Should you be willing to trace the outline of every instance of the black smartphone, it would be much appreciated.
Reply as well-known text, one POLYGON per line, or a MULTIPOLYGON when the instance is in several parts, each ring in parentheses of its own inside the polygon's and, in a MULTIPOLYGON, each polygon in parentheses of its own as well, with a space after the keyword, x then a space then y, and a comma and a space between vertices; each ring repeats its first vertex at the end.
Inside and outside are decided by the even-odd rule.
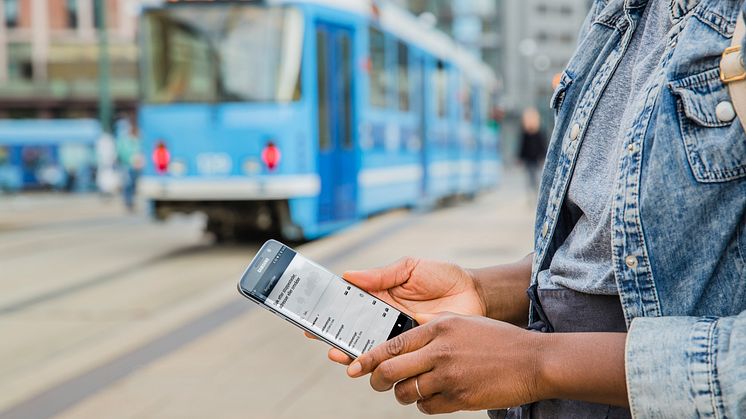
POLYGON ((244 273, 238 284, 239 292, 252 301, 342 351, 354 359, 379 344, 417 326, 415 320, 383 301, 360 289, 299 254, 289 247, 275 240, 269 240, 261 248, 244 273))

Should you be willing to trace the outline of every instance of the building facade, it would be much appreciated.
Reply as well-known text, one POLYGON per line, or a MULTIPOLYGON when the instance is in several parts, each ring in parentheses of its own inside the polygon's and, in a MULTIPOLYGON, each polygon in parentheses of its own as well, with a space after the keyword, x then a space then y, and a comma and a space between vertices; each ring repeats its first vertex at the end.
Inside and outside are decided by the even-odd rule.
POLYGON ((520 129, 520 115, 526 107, 536 107, 543 117, 543 127, 546 132, 552 129, 553 116, 548 104, 553 91, 552 81, 564 68, 576 48, 578 32, 588 12, 590 5, 590 0, 498 0, 498 7, 500 11, 500 35, 502 57, 497 67, 504 80, 503 105, 506 114, 504 126, 504 144, 506 155, 515 155, 520 129))
POLYGON ((505 114, 502 141, 506 158, 513 155, 516 147, 521 112, 528 107, 536 107, 544 117, 545 130, 551 129, 552 117, 548 105, 552 92, 552 81, 555 75, 562 71, 575 49, 578 32, 590 7, 590 0, 402 0, 403 4, 416 14, 427 13, 434 15, 438 27, 481 56, 483 60, 495 68, 502 85, 500 102, 505 114))
POLYGON ((101 7, 105 6, 106 23, 110 64, 110 92, 117 111, 130 111, 134 108, 137 96, 137 52, 135 43, 137 14, 139 5, 138 0, 1 0, 0 5, 0 118, 89 118, 97 116, 100 23, 97 18, 101 7))
POLYGON ((504 45, 504 58, 498 67, 504 75, 506 83, 505 99, 507 104, 517 107, 534 106, 545 109, 552 92, 552 78, 563 69, 576 48, 578 32, 588 12, 589 0, 523 0, 518 2, 510 0, 499 0, 502 17, 502 30, 504 45))

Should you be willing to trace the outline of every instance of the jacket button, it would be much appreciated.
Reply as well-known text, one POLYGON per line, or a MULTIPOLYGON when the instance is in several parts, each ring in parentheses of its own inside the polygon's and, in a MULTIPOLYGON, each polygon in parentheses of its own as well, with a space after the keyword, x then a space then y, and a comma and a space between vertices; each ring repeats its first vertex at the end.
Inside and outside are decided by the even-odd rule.
POLYGON ((625 264, 631 269, 633 269, 637 267, 638 263, 637 257, 630 255, 625 258, 625 264))
POLYGON ((716 115, 718 119, 722 122, 730 122, 734 120, 736 116, 736 113, 733 104, 729 101, 722 101, 717 105, 716 110, 716 115))
POLYGON ((570 132, 570 139, 573 141, 577 140, 579 137, 580 132, 581 128, 579 124, 577 124, 577 123, 573 125, 570 132))

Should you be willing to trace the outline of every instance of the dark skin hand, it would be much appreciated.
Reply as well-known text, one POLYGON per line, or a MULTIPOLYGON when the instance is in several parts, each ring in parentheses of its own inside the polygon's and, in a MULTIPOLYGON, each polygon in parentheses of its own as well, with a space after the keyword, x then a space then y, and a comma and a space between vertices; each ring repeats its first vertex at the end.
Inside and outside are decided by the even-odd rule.
POLYGON ((416 315, 423 324, 374 348, 351 363, 347 370, 348 375, 355 378, 370 374, 370 386, 377 391, 387 391, 393 388, 396 399, 403 404, 417 403, 419 409, 426 414, 447 413, 463 410, 482 410, 515 406, 536 401, 556 398, 575 399, 608 404, 625 405, 627 401, 624 376, 624 353, 625 333, 546 334, 531 332, 513 325, 483 317, 442 313, 437 315, 416 315), (418 381, 422 400, 416 392, 415 377, 418 381))
MULTIPOLYGON (((411 316, 417 313, 428 313, 449 312, 468 315, 485 316, 523 326, 527 323, 528 301, 525 291, 529 284, 532 254, 515 263, 480 269, 466 269, 452 263, 407 257, 385 267, 362 271, 349 271, 342 274, 345 279, 411 316)), ((336 348, 329 348, 329 358, 337 363, 349 364, 353 360, 336 348)), ((311 334, 306 333, 307 337, 313 338, 311 334)))
POLYGON ((346 373, 355 378, 369 374, 372 388, 378 391, 394 390, 397 400, 403 404, 417 403, 419 410, 429 414, 508 407, 552 398, 571 399, 625 406, 627 402, 624 365, 625 333, 544 334, 529 332, 508 322, 525 325, 528 306, 525 290, 530 277, 531 255, 514 264, 478 270, 467 270, 452 264, 407 258, 387 267, 361 272, 347 272, 345 278, 414 317, 421 325, 374 348, 354 361, 337 349, 329 350, 329 359, 349 366, 346 373), (415 378, 423 398, 416 393, 415 378))

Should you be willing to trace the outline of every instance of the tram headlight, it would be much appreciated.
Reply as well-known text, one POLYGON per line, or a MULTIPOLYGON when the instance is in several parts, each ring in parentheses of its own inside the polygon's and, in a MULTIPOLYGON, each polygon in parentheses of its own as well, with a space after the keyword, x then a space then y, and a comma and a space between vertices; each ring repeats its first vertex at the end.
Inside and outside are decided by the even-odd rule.
POLYGON ((179 177, 185 175, 187 171, 187 166, 183 161, 179 160, 174 160, 169 164, 168 168, 169 174, 179 177))

